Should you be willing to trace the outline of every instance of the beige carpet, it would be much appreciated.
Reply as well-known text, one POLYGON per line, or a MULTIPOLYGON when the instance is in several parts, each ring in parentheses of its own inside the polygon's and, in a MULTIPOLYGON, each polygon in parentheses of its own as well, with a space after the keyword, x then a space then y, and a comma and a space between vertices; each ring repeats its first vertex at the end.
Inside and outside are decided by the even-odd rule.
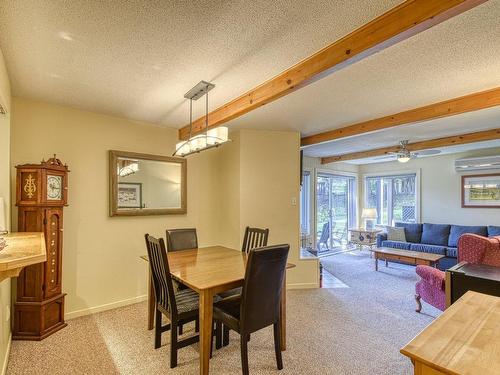
MULTIPOLYGON (((407 270, 393 268, 390 273, 381 272, 376 275, 380 282, 386 276, 388 283, 396 283, 401 272, 401 282, 409 288, 407 297, 384 306, 384 301, 376 298, 377 288, 387 283, 370 283, 362 288, 358 286, 340 289, 296 290, 288 291, 288 350, 284 352, 284 371, 276 371, 271 328, 263 330, 253 335, 249 345, 250 373, 256 374, 412 374, 411 362, 399 353, 399 349, 432 320, 432 316, 415 313, 407 270), (363 294, 371 296, 370 303, 364 303, 363 294)), ((68 327, 41 342, 13 341, 7 374, 198 374, 198 345, 179 350, 179 366, 171 371, 169 367, 169 333, 163 334, 163 346, 156 351, 153 347, 153 332, 146 330, 146 302, 68 321, 68 327)), ((230 346, 214 352, 210 365, 212 374, 241 374, 239 337, 232 333, 230 346)), ((372 262, 367 262, 357 267, 372 267, 372 262)), ((349 286, 355 280, 341 280, 349 286)))

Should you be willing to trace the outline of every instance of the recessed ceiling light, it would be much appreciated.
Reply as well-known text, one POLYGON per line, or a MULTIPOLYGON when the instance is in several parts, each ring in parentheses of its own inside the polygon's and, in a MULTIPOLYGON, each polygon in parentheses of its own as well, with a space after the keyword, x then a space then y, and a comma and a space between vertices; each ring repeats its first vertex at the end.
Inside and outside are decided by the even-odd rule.
POLYGON ((64 31, 60 31, 58 34, 59 37, 64 40, 69 41, 73 41, 74 39, 69 33, 64 31))

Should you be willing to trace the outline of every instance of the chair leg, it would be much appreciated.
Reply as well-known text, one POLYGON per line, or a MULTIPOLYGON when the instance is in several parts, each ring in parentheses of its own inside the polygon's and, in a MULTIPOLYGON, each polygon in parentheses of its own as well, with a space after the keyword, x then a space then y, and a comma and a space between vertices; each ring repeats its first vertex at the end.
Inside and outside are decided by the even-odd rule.
POLYGON ((172 321, 171 324, 171 328, 170 333, 171 331, 170 362, 170 368, 174 368, 178 365, 177 364, 178 336, 177 335, 178 329, 181 328, 177 326, 177 322, 172 321))
POLYGON ((242 374, 245 375, 249 375, 248 354, 248 349, 247 342, 248 344, 248 339, 246 334, 241 334, 240 337, 241 352, 242 370, 242 374))
POLYGON ((156 349, 160 348, 161 344, 161 340, 162 318, 162 312, 157 309, 156 308, 155 315, 156 315, 155 320, 155 335, 154 348, 156 349))
POLYGON ((224 347, 229 345, 229 329, 225 324, 223 327, 223 342, 222 346, 224 346, 224 347))
POLYGON ((216 321, 216 349, 220 349, 222 346, 222 324, 220 321, 216 321))
POLYGON ((420 313, 422 308, 422 305, 420 299, 421 301, 421 296, 419 294, 415 294, 416 308, 416 312, 420 313))
POLYGON ((283 369, 282 356, 281 345, 280 324, 278 321, 276 324, 275 322, 273 326, 274 332, 274 341, 275 351, 277 366, 278 370, 282 370, 283 369))

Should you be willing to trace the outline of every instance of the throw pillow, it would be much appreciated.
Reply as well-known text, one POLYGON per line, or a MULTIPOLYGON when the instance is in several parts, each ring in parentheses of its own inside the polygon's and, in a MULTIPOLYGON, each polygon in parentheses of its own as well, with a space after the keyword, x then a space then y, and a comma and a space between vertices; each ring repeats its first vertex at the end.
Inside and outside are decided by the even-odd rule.
POLYGON ((387 227, 387 240, 391 241, 395 241, 406 242, 405 228, 393 227, 387 227))

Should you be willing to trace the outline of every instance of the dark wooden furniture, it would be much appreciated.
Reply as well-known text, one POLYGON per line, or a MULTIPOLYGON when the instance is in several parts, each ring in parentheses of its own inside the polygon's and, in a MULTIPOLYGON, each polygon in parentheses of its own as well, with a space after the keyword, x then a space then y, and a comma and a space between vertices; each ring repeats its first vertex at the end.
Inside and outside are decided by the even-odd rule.
POLYGON ((189 228, 185 229, 166 229, 166 243, 168 251, 176 251, 189 249, 198 248, 197 232, 195 228, 189 228))
POLYGON ((456 301, 469 290, 500 297, 500 267, 480 264, 472 264, 465 262, 461 262, 446 271, 445 278, 446 306, 448 307, 456 301))
POLYGON ((253 249, 261 247, 267 246, 269 233, 269 229, 253 228, 247 226, 245 230, 244 238, 242 246, 242 251, 247 252, 253 249))
MULTIPOLYGON (((245 230, 244 238, 242 246, 242 251, 246 253, 253 249, 267 246, 269 233, 269 229, 252 228, 247 226, 245 230)), ((227 298, 232 296, 241 294, 241 287, 240 287, 227 291, 221 292, 219 295, 223 298, 227 298)), ((227 331, 224 331, 224 346, 227 346, 229 343, 229 335, 227 331)))
MULTIPOLYGON (((247 256, 244 252, 219 246, 201 248, 167 253, 170 270, 172 277, 188 286, 200 295, 199 307, 200 333, 200 374, 209 374, 209 358, 211 337, 210 333, 212 318, 213 296, 223 291, 232 289, 243 284, 247 256)), ((281 350, 286 350, 286 275, 284 275, 280 306, 280 316, 281 350)), ((155 309, 155 298, 154 293, 149 293, 148 298, 148 327, 152 327, 151 311, 155 309)), ((288 263, 286 269, 295 268, 294 264, 288 263)), ((139 256, 143 260, 148 261, 148 256, 139 256)), ((153 291, 154 287, 148 290, 153 291)))
POLYGON ((244 375, 249 375, 248 360, 248 349, 247 344, 250 334, 273 324, 275 352, 278 370, 283 368, 280 339, 280 302, 289 249, 289 245, 277 245, 251 250, 248 254, 244 281, 241 295, 236 296, 222 300, 214 305, 214 320, 222 321, 224 328, 228 327, 240 334, 242 369, 244 375))
MULTIPOLYGON (((175 368, 177 365, 177 351, 181 348, 191 345, 199 341, 199 335, 194 335, 179 341, 177 332, 179 327, 183 324, 197 320, 199 313, 198 309, 199 303, 199 297, 197 293, 189 289, 175 291, 171 277, 168 259, 163 239, 157 239, 146 234, 145 238, 149 261, 150 268, 156 300, 156 306, 155 349, 161 347, 161 333, 170 330, 171 335, 170 350, 170 368, 175 368), (166 315, 171 323, 162 326, 162 315, 166 315)), ((221 327, 219 322, 215 331, 217 334, 217 346, 220 347, 221 333, 221 327)))
POLYGON ((46 240, 47 262, 26 267, 20 274, 17 280, 17 296, 14 305, 14 322, 13 339, 24 340, 40 340, 45 338, 58 330, 66 326, 64 318, 64 299, 65 295, 62 291, 62 258, 63 236, 63 207, 67 205, 68 166, 62 164, 55 156, 38 164, 17 165, 17 174, 16 203, 18 207, 18 232, 43 232, 46 240))
POLYGON ((436 267, 440 259, 444 258, 444 255, 434 254, 422 252, 406 250, 402 250, 393 248, 383 247, 371 249, 369 250, 374 254, 375 264, 375 270, 378 271, 378 259, 385 260, 386 268, 388 265, 388 261, 393 261, 407 263, 413 265, 427 265, 436 267))

